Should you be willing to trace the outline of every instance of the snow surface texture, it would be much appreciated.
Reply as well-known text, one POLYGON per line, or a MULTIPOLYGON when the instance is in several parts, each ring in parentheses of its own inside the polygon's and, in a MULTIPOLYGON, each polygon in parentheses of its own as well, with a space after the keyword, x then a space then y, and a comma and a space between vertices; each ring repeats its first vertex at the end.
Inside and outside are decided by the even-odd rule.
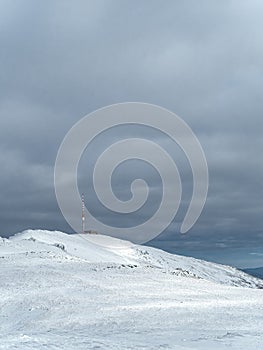
POLYGON ((262 327, 263 323, 263 281, 248 275, 234 268, 167 253, 157 249, 135 245, 129 242, 100 235, 69 235, 59 232, 29 230, 8 239, 0 238, 0 294, 0 349, 176 349, 180 350, 195 349, 263 349, 262 327))

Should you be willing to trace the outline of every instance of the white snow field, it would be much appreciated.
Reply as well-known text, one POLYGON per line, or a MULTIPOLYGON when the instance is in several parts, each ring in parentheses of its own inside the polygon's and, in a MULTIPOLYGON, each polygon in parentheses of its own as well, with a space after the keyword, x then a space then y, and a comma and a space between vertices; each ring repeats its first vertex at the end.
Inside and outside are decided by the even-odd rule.
POLYGON ((0 238, 0 349, 151 349, 238 349, 263 350, 263 288, 263 282, 234 268, 176 255, 169 254, 163 251, 100 235, 69 235, 59 232, 29 230, 7 239, 0 238))

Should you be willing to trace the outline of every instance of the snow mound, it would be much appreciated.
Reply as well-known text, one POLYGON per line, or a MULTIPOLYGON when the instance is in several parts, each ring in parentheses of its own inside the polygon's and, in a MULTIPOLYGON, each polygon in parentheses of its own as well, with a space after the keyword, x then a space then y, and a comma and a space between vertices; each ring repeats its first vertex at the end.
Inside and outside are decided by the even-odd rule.
POLYGON ((114 264, 133 267, 138 267, 159 269, 168 274, 199 279, 204 279, 213 282, 233 286, 239 286, 253 288, 263 288, 263 281, 247 274, 232 267, 213 263, 188 257, 171 254, 158 249, 144 246, 136 245, 130 242, 102 235, 80 234, 73 234, 71 235, 57 231, 35 230, 27 230, 12 237, 0 241, 0 254, 2 257, 10 255, 19 254, 39 256, 64 261, 68 259, 96 264, 114 264))
POLYGON ((59 249, 62 255, 85 260, 91 263, 100 263, 105 262, 122 263, 131 262, 127 259, 129 247, 133 244, 132 243, 118 240, 110 237, 99 235, 93 235, 73 234, 71 235, 57 231, 35 230, 26 230, 25 232, 19 233, 9 239, 9 240, 19 245, 20 249, 26 250, 30 247, 39 250, 47 249, 57 253, 59 249))

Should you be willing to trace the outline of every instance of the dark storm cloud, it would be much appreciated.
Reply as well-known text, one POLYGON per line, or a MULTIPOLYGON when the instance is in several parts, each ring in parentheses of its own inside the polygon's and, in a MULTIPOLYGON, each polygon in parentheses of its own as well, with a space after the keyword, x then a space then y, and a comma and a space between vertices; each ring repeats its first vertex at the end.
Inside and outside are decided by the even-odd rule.
MULTIPOLYGON (((182 209, 166 233, 159 237, 158 243, 168 247, 207 250, 216 245, 220 248, 262 244, 262 177, 263 173, 262 156, 263 145, 262 136, 263 85, 262 76, 263 48, 261 44, 263 31, 261 15, 263 8, 261 1, 151 1, 141 1, 137 3, 130 1, 53 1, 37 2, 28 0, 23 2, 15 1, 0 1, 0 61, 1 65, 0 78, 1 85, 0 96, 0 158, 1 162, 0 185, 1 193, 0 210, 1 234, 5 235, 30 227, 45 227, 70 231, 57 208, 53 186, 53 168, 57 151, 61 141, 71 126, 83 116, 97 108, 114 103, 128 101, 141 101, 161 105, 180 115, 192 128, 200 140, 207 157, 210 175, 210 188, 206 207, 199 221, 187 236, 182 237, 177 233, 189 201, 192 186, 189 166, 177 150, 162 135, 148 134, 146 130, 138 131, 140 135, 154 139, 169 150, 178 162, 183 179, 184 193, 182 209)), ((148 208, 139 216, 139 220, 151 212, 151 205, 159 198, 160 180, 147 168, 142 172, 148 180, 153 193, 148 208)), ((116 194, 128 198, 129 194, 123 172, 116 175, 116 194)), ((110 222, 117 219, 96 204, 93 209, 99 216, 110 222)), ((126 136, 126 130, 111 135, 112 139, 126 136)), ((125 224, 132 225, 134 218, 125 217, 125 224)), ((100 145, 106 145, 110 139, 106 134, 100 145)), ((85 186, 85 175, 80 174, 81 186, 85 186)), ((89 156, 94 163, 96 151, 89 156)))

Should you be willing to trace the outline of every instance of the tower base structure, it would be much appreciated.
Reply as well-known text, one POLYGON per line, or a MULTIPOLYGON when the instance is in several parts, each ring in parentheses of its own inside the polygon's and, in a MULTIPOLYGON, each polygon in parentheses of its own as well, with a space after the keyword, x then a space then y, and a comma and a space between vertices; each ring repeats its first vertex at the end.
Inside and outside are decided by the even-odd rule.
POLYGON ((97 231, 93 230, 86 230, 85 229, 84 234, 99 234, 97 231))

